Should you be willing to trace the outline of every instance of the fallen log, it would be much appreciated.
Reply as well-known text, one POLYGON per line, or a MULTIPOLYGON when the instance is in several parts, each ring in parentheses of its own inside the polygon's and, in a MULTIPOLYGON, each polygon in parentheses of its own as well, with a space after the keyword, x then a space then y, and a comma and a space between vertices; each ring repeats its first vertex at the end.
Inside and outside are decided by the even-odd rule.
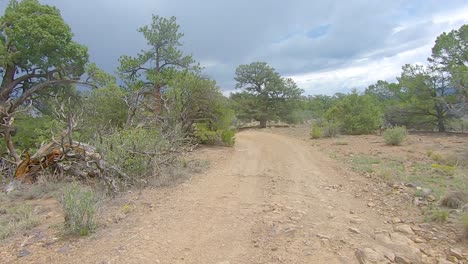
POLYGON ((32 157, 26 150, 23 160, 19 164, 14 174, 14 179, 5 189, 6 192, 11 192, 21 183, 32 184, 36 182, 43 172, 50 173, 63 177, 69 176, 84 180, 91 178, 104 181, 113 193, 118 191, 117 180, 124 182, 129 182, 130 178, 115 165, 110 164, 102 158, 93 146, 79 142, 74 142, 62 145, 57 142, 53 142, 40 147, 32 157))

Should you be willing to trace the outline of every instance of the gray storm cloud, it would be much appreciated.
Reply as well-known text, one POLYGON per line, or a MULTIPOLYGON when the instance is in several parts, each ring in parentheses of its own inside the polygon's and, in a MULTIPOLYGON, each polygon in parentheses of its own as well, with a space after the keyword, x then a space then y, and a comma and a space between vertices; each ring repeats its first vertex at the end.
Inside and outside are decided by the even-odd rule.
MULTIPOLYGON (((374 80, 372 74, 385 79, 394 78, 402 64, 425 60, 431 49, 421 49, 434 41, 435 37, 443 31, 450 30, 468 22, 462 12, 468 11, 468 4, 463 0, 445 1, 301 1, 239 0, 235 1, 143 0, 128 1, 118 0, 41 0, 46 4, 57 6, 75 34, 76 40, 89 47, 91 59, 108 72, 114 72, 118 64, 117 60, 122 54, 133 55, 145 47, 145 41, 137 28, 150 22, 151 14, 163 16, 176 16, 184 34, 184 50, 194 56, 205 68, 206 73, 217 81, 224 90, 232 90, 234 86, 234 70, 239 65, 259 60, 268 62, 282 74, 296 78, 299 84, 308 94, 341 92, 354 88, 361 88, 374 80), (384 64, 389 74, 376 74, 364 68, 384 64)), ((3 11, 8 1, 0 0, 0 6, 3 11)))

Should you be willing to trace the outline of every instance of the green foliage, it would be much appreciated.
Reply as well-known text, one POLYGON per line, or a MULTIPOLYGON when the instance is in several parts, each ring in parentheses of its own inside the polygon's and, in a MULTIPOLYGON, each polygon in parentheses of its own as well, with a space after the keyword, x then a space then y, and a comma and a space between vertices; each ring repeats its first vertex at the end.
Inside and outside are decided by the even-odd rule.
POLYGON ((170 110, 166 113, 171 121, 182 125, 182 128, 185 133, 192 133, 194 123, 205 123, 213 130, 227 130, 231 127, 234 117, 234 113, 227 98, 223 96, 220 89, 213 80, 199 76, 192 73, 184 72, 179 74, 169 83, 168 88, 164 96, 167 98, 170 110))
POLYGON ((432 164, 431 167, 435 170, 445 175, 453 176, 454 175, 456 171, 456 167, 454 166, 445 165, 439 164, 432 164))
POLYGON ((468 60, 468 25, 463 25, 457 30, 453 30, 448 33, 443 33, 437 37, 434 47, 432 49, 432 56, 428 59, 432 66, 443 72, 449 73, 450 79, 450 84, 457 89, 458 94, 464 96, 468 96, 468 66, 467 68, 468 60))
POLYGON ((340 131, 340 125, 336 122, 330 121, 326 121, 322 123, 323 135, 330 138, 336 137, 339 135, 340 131))
POLYGON ((342 131, 346 134, 368 134, 373 132, 381 125, 382 117, 380 110, 373 99, 368 95, 359 95, 355 90, 354 92, 339 99, 335 106, 329 109, 325 114, 326 119, 330 122, 335 123, 339 123, 342 131))
POLYGON ((106 160, 112 164, 116 164, 121 168, 123 172, 130 176, 134 180, 143 180, 153 175, 153 168, 154 162, 152 158, 157 153, 169 147, 169 142, 163 137, 158 129, 152 128, 125 128, 127 129, 117 130, 113 133, 104 137, 102 144, 98 144, 99 150, 104 156, 106 160))
POLYGON ((134 86, 139 88, 136 90, 155 89, 156 94, 160 93, 160 89, 170 82, 180 70, 186 70, 191 68, 197 70, 198 66, 194 65, 194 61, 192 57, 184 54, 181 49, 182 45, 180 40, 183 36, 183 33, 179 32, 179 26, 176 21, 175 17, 166 18, 153 15, 151 24, 139 28, 138 31, 143 34, 149 47, 147 50, 144 50, 135 57, 124 55, 119 58, 120 65, 118 71, 121 78, 130 83, 146 83, 134 86))
MULTIPOLYGON (((21 113, 23 114, 18 115, 15 121, 14 126, 14 131, 15 131, 13 139, 15 145, 18 149, 23 150, 27 149, 32 153, 40 147, 41 143, 46 142, 50 139, 52 133, 51 128, 59 126, 58 124, 52 117, 48 116, 42 116, 34 117, 26 113, 21 113)), ((4 152, 6 151, 5 142, 0 142, 1 151, 4 152)))
POLYGON ((94 231, 97 226, 96 217, 98 206, 98 198, 92 190, 77 183, 73 183, 66 186, 62 189, 62 193, 59 199, 59 203, 61 204, 65 218, 65 233, 85 236, 94 231))
POLYGON ((323 136, 323 131, 322 126, 321 128, 318 124, 314 124, 312 127, 310 134, 312 139, 322 138, 323 136))
POLYGON ((112 86, 94 89, 84 94, 83 105, 83 121, 80 125, 80 130, 82 137, 80 140, 85 141, 90 141, 94 139, 98 139, 101 141, 103 135, 109 134, 116 130, 123 128, 127 118, 127 106, 124 99, 125 95, 124 91, 119 87, 111 85, 112 86))
POLYGON ((221 134, 221 139, 223 143, 227 146, 233 146, 235 143, 235 131, 233 130, 223 130, 221 134))
POLYGON ((232 130, 226 129, 228 130, 214 130, 210 128, 208 124, 204 123, 197 123, 195 126, 195 136, 200 140, 202 144, 213 145, 220 145, 233 146, 235 142, 235 132, 232 130))
POLYGON ((407 136, 407 131, 405 127, 396 127, 388 129, 384 132, 383 136, 386 144, 391 145, 401 145, 401 144, 405 139, 407 136))
POLYGON ((195 135, 199 140, 200 138, 201 143, 205 144, 212 145, 216 144, 218 139, 218 134, 217 132, 210 129, 208 124, 204 123, 197 123, 195 126, 195 135))
POLYGON ((33 214, 33 208, 29 205, 21 205, 17 206, 11 207, 7 209, 5 214, 0 214, 0 239, 4 239, 12 235, 20 232, 26 230, 30 230, 39 224, 39 218, 33 214))
POLYGON ((72 40, 73 35, 70 28, 61 17, 60 12, 57 8, 40 4, 38 0, 26 0, 20 1, 12 0, 8 5, 2 18, 0 18, 0 33, 2 36, 0 43, 0 66, 4 68, 13 64, 24 70, 35 68, 46 70, 52 67, 65 71, 70 72, 76 76, 80 76, 84 70, 84 66, 88 59, 87 50, 84 46, 79 45, 72 40))
POLYGON ((231 99, 235 101, 237 113, 240 118, 249 121, 253 119, 260 122, 260 127, 266 127, 267 121, 280 119, 293 121, 290 115, 297 107, 297 103, 303 91, 299 89, 292 79, 288 78, 283 78, 277 73, 275 69, 269 66, 264 62, 252 62, 254 63, 238 66, 235 73, 236 89, 242 89, 243 92, 231 95, 231 99))

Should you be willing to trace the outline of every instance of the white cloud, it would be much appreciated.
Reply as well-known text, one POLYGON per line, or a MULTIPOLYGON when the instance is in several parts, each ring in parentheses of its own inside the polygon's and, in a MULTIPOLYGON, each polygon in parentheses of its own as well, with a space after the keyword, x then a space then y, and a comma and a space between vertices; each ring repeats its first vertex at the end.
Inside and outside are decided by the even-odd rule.
MULTIPOLYGON (((350 62, 337 68, 323 71, 318 71, 288 76, 295 80, 299 86, 306 91, 306 94, 326 94, 331 95, 337 92, 347 92, 351 89, 363 90, 369 85, 374 83, 378 80, 394 81, 401 72, 401 67, 405 64, 425 64, 427 59, 430 55, 433 44, 437 36, 443 31, 447 32, 453 29, 457 29, 462 25, 468 23, 468 5, 462 8, 434 15, 428 20, 418 20, 408 21, 393 28, 393 36, 400 34, 407 35, 414 34, 422 30, 420 26, 432 25, 431 30, 421 37, 421 41, 412 41, 400 43, 396 46, 391 45, 377 50, 367 52, 350 62), (398 51, 396 54, 388 56, 384 54, 393 52, 398 51)), ((399 42, 393 40, 391 35, 388 42, 399 42)))

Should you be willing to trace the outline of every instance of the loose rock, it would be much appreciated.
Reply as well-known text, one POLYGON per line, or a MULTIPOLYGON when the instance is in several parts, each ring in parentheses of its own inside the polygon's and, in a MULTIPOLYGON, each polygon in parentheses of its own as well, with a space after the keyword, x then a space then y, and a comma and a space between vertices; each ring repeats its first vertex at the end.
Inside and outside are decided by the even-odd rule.
POLYGON ((18 256, 19 258, 27 256, 31 254, 27 249, 22 249, 18 252, 18 256))
POLYGON ((404 234, 413 235, 414 235, 414 232, 410 226, 405 224, 401 224, 396 226, 395 225, 394 230, 404 234))

